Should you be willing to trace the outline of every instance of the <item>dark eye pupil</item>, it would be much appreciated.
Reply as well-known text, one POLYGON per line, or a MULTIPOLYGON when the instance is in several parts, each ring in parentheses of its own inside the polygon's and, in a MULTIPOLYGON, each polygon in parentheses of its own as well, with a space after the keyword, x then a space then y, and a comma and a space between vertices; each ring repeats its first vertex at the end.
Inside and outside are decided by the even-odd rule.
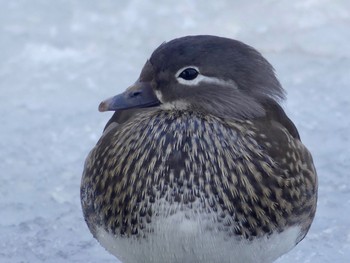
POLYGON ((198 75, 198 71, 196 69, 192 68, 188 68, 184 70, 183 70, 179 76, 180 77, 186 80, 191 80, 195 79, 198 75))

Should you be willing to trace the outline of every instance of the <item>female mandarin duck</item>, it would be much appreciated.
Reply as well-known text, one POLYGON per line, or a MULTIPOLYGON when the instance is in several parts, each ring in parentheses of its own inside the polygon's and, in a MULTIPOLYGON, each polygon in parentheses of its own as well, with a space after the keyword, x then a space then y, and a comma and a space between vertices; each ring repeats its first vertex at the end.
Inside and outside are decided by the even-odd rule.
POLYGON ((81 199, 84 216, 90 230, 100 244, 124 263, 157 262, 161 263, 170 262, 219 262, 271 262, 290 250, 305 237, 315 216, 317 198, 317 177, 311 155, 301 141, 297 129, 278 103, 284 98, 284 92, 274 73, 272 66, 254 49, 238 41, 214 36, 189 36, 176 39, 162 45, 155 50, 145 65, 138 80, 123 93, 100 103, 100 111, 115 111, 102 136, 87 158, 81 184, 81 199))

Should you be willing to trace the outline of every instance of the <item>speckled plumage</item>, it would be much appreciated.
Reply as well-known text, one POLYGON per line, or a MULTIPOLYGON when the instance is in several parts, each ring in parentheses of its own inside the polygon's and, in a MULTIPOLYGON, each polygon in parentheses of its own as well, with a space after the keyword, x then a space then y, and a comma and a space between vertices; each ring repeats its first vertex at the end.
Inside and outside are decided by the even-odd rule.
MULTIPOLYGON (((208 111, 191 103, 184 109, 164 107, 153 107, 142 110, 117 111, 107 126, 105 132, 86 160, 81 187, 81 197, 84 216, 91 232, 107 249, 125 262, 201 262, 206 262, 200 254, 202 250, 195 247, 191 253, 183 252, 192 245, 187 244, 185 248, 172 250, 172 243, 181 248, 181 241, 177 236, 164 238, 147 246, 154 250, 161 246, 160 242, 171 242, 166 251, 154 251, 154 257, 144 252, 138 254, 138 250, 125 253, 123 246, 117 247, 124 240, 133 240, 138 244, 149 243, 153 236, 168 235, 159 232, 158 221, 184 214, 181 218, 179 226, 188 219, 192 222, 189 229, 184 230, 184 239, 188 238, 192 230, 194 220, 199 228, 198 233, 208 234, 213 237, 222 235, 222 241, 233 239, 242 244, 264 239, 263 244, 269 242, 268 237, 285 231, 294 226, 300 228, 293 246, 303 239, 311 224, 316 210, 317 188, 317 178, 311 155, 301 142, 297 130, 274 99, 267 96, 257 105, 263 109, 263 114, 234 115, 218 114, 219 111, 208 111), (119 241, 115 245, 103 244, 100 229, 119 241)), ((293 247, 287 247, 285 251, 273 252, 262 252, 249 258, 245 254, 241 259, 227 251, 227 256, 219 255, 208 262, 252 262, 259 258, 260 262, 270 262, 293 247)), ((157 70, 152 71, 146 70, 146 74, 140 76, 146 80, 150 75, 156 75, 157 70)), ((203 255, 208 242, 203 240, 203 255)), ((194 242, 201 244, 200 235, 194 242)), ((152 56, 162 51, 163 45, 152 56)), ((210 241, 210 246, 215 247, 215 242, 210 241)))

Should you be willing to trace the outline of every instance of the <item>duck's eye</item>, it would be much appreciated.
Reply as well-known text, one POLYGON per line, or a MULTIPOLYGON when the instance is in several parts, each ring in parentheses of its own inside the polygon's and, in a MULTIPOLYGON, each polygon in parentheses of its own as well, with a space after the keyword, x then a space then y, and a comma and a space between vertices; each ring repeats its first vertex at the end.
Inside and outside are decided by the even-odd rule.
POLYGON ((197 70, 194 68, 187 68, 183 70, 179 75, 180 78, 187 80, 191 80, 195 79, 198 75, 199 74, 197 70))

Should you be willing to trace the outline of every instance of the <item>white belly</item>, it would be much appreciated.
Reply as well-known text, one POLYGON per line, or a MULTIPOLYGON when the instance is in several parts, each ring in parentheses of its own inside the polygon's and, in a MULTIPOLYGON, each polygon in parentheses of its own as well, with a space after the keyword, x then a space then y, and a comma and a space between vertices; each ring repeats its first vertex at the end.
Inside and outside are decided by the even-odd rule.
POLYGON ((190 218, 181 212, 177 212, 176 214, 155 220, 151 223, 154 232, 149 234, 146 238, 137 239, 133 237, 127 238, 116 237, 99 227, 97 233, 97 238, 102 246, 124 263, 194 263, 198 262, 205 263, 229 263, 233 262, 237 263, 262 262, 272 262, 295 246, 297 240, 300 233, 300 227, 291 227, 280 233, 275 233, 267 237, 256 238, 252 241, 243 240, 239 240, 233 237, 228 237, 225 232, 216 230, 215 226, 210 229, 207 228, 216 224, 211 221, 205 222, 199 216, 190 218))

